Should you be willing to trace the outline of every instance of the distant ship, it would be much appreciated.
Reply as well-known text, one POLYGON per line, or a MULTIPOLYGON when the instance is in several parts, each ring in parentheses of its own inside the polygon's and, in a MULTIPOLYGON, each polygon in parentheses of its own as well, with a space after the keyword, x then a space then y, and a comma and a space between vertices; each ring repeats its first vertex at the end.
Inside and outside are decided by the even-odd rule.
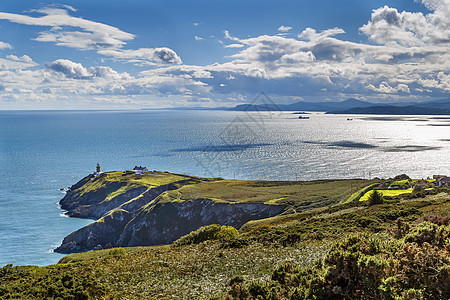
POLYGON ((302 119, 309 119, 309 117, 304 116, 300 116, 297 118, 302 119))

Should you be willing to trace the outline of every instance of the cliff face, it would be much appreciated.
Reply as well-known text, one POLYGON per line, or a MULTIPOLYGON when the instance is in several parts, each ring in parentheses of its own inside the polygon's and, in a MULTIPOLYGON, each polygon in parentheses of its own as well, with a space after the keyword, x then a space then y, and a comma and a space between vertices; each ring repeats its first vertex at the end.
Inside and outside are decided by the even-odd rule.
POLYGON ((286 206, 251 202, 230 203, 203 199, 164 201, 160 195, 167 191, 175 190, 181 186, 192 184, 198 179, 189 178, 157 186, 135 185, 130 185, 122 181, 109 181, 102 178, 91 179, 86 177, 72 187, 65 197, 60 202, 61 207, 67 210, 67 214, 73 217, 94 218, 99 220, 74 232, 65 238, 62 243, 55 251, 62 253, 68 253, 122 246, 140 246, 164 244, 170 243, 182 236, 202 226, 211 224, 230 225, 238 229, 248 221, 275 216, 283 211, 286 206))
POLYGON ((163 203, 158 203, 150 205, 135 215, 124 210, 116 210, 107 216, 77 231, 66 237, 61 246, 54 250, 61 253, 67 253, 123 246, 145 246, 171 243, 180 237, 202 226, 212 224, 230 225, 234 227, 239 228, 248 221, 275 216, 284 210, 284 206, 270 205, 259 203, 215 203, 207 199, 181 202, 163 203))

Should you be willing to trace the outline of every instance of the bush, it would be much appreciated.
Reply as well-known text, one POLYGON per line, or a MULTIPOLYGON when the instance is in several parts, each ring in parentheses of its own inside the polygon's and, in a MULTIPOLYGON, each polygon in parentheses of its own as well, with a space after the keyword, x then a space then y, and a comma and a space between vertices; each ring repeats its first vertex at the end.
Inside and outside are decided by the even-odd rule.
POLYGON ((114 257, 118 258, 120 257, 124 257, 126 254, 126 250, 123 248, 113 248, 109 250, 108 255, 114 257))
POLYGON ((305 269, 290 263, 281 266, 272 272, 271 281, 252 282, 246 285, 242 281, 229 290, 228 299, 383 299, 387 300, 406 299, 450 299, 450 245, 449 238, 450 226, 438 225, 426 221, 410 229, 399 220, 398 225, 402 233, 406 232, 405 238, 393 239, 389 241, 369 235, 359 235, 350 237, 332 246, 323 261, 319 261, 314 267, 305 269))
POLYGON ((440 246, 444 246, 446 242, 450 236, 450 226, 439 226, 430 222, 426 221, 419 224, 414 228, 410 232, 405 238, 405 242, 412 243, 416 243, 420 245, 424 243, 428 243, 432 245, 440 246))
POLYGON ((231 226, 223 226, 216 224, 212 224, 210 225, 201 227, 198 229, 186 235, 181 237, 173 243, 174 246, 178 246, 194 244, 198 244, 205 241, 212 240, 217 240, 228 241, 233 239, 239 234, 238 230, 231 226))
POLYGON ((369 195, 367 202, 368 200, 369 206, 380 204, 384 203, 383 202, 383 197, 381 193, 375 190, 369 195))

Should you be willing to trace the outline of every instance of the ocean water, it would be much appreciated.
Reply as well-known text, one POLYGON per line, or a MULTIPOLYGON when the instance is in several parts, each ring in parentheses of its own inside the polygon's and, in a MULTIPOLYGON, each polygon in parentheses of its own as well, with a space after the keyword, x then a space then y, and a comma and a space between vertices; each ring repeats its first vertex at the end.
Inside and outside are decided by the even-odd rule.
POLYGON ((425 178, 434 174, 450 174, 450 118, 443 116, 349 116, 312 113, 309 120, 301 120, 292 113, 205 111, 150 111, 0 111, 0 265, 46 265, 56 263, 63 255, 51 252, 65 236, 92 221, 66 218, 56 203, 65 195, 58 189, 70 186, 94 170, 96 163, 100 163, 104 171, 123 170, 142 164, 150 169, 211 177, 272 180, 300 180, 348 178, 388 178, 403 173, 418 178, 425 178))

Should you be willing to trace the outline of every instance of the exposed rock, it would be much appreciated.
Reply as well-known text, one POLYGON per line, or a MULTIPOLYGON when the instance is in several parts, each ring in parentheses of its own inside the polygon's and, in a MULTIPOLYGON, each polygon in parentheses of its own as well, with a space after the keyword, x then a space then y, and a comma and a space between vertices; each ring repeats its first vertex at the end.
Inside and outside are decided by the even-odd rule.
POLYGON ((211 200, 203 199, 205 200, 198 200, 157 204, 149 209, 142 211, 126 225, 116 245, 117 246, 137 246, 167 244, 172 242, 184 235, 203 226, 213 224, 227 225, 239 228, 248 221, 271 217, 280 213, 284 210, 285 206, 275 205, 271 205, 260 203, 217 203, 211 200))
POLYGON ((275 216, 284 210, 284 206, 259 203, 216 203, 207 199, 181 202, 159 203, 154 204, 142 210, 134 218, 132 213, 122 210, 114 211, 107 216, 77 231, 66 237, 61 246, 54 251, 62 253, 70 253, 97 249, 99 244, 102 248, 125 246, 144 246, 164 244, 170 243, 182 236, 202 226, 213 224, 228 225, 239 228, 248 221, 275 216))
POLYGON ((123 229, 132 218, 132 214, 124 210, 115 210, 107 216, 72 233, 63 239, 62 245, 55 249, 55 252, 64 253, 71 253, 92 250, 98 245, 102 245, 103 248, 108 248, 106 245, 112 240, 116 240, 121 234, 123 229))
POLYGON ((192 183, 192 178, 152 188, 145 186, 126 186, 127 182, 113 181, 103 181, 101 175, 93 180, 98 180, 98 182, 92 181, 89 175, 70 188, 70 190, 60 202, 62 208, 68 211, 67 214, 72 217, 92 218, 99 219, 65 237, 61 245, 54 251, 62 253, 69 253, 123 246, 139 246, 167 244, 192 231, 209 224, 229 225, 238 228, 249 221, 275 216, 284 210, 285 206, 260 203, 235 203, 219 202, 208 199, 199 199, 187 201, 161 202, 161 194, 166 191, 176 189, 181 185, 192 183), (91 188, 94 183, 96 188, 91 188))

